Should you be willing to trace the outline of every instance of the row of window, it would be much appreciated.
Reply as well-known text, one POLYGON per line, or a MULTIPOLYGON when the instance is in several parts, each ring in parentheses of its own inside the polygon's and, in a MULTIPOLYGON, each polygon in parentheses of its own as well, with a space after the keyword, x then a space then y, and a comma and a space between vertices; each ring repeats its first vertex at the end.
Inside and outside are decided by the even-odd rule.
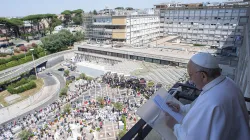
POLYGON ((98 19, 93 19, 93 22, 101 23, 99 22, 104 23, 111 23, 112 21, 112 19, 110 18, 96 18, 98 19))
MULTIPOLYGON (((194 17, 190 16, 192 17, 165 17, 165 20, 237 20, 240 18, 238 17, 232 17, 230 16, 226 17, 223 16, 219 17, 218 16, 212 17, 208 17, 200 16, 194 17)), ((164 19, 163 17, 161 20, 164 19)))
POLYGON ((155 63, 167 65, 175 65, 175 66, 179 64, 177 63, 176 63, 164 60, 156 59, 155 58, 143 57, 134 55, 130 55, 117 53, 102 51, 98 50, 87 49, 83 48, 78 48, 78 51, 93 53, 97 54, 106 55, 117 57, 124 58, 128 58, 130 59, 143 61, 155 63))
POLYGON ((192 14, 198 14, 213 13, 246 13, 247 11, 247 9, 245 8, 243 9, 206 9, 190 10, 162 10, 161 13, 172 14, 185 14, 183 13, 187 14, 185 13, 192 14))

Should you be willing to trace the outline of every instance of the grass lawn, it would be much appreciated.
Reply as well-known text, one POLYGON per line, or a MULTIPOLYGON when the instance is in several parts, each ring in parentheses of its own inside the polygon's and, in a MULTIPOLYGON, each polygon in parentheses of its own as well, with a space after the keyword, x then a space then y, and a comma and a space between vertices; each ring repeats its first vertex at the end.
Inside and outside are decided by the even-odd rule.
MULTIPOLYGON (((26 91, 22 93, 17 94, 21 96, 22 97, 18 100, 15 100, 17 101, 13 103, 13 104, 20 101, 25 99, 29 97, 30 96, 34 95, 35 93, 39 92, 44 84, 42 79, 37 79, 35 82, 37 86, 36 88, 29 90, 26 91)), ((1 92, 0 93, 0 104, 2 104, 4 106, 8 106, 11 104, 9 104, 3 99, 6 97, 10 96, 11 94, 6 90, 1 92)))

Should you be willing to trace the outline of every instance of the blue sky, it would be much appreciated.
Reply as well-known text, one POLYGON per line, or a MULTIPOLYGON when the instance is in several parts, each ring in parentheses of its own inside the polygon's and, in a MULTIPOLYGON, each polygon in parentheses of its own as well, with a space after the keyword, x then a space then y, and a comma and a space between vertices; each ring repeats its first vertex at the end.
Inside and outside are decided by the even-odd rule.
MULTIPOLYGON (((1 0, 0 3, 0 17, 7 16, 24 16, 32 14, 52 13, 57 14, 58 14, 67 9, 68 10, 82 9, 87 12, 94 9, 99 10, 104 9, 106 5, 110 8, 120 7, 120 6, 124 7, 143 8, 153 8, 153 5, 156 4, 164 2, 169 2, 172 0, 1 0)), ((175 0, 176 2, 179 1, 193 3, 191 2, 209 1, 211 2, 218 1, 216 2, 223 1, 225 0, 175 0)))

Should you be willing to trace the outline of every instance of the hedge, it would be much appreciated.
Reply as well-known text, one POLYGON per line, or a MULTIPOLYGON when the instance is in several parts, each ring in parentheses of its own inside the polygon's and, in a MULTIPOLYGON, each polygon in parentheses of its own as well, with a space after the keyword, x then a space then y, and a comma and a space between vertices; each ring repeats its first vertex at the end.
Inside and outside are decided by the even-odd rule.
POLYGON ((193 44, 193 46, 204 46, 206 45, 198 44, 193 44))
POLYGON ((7 87, 7 91, 11 93, 12 94, 16 94, 21 93, 28 90, 35 88, 36 88, 36 83, 34 81, 30 81, 30 82, 22 86, 17 87, 19 88, 14 88, 13 86, 9 86, 7 87))
POLYGON ((28 83, 30 82, 30 80, 26 78, 24 78, 19 81, 8 86, 8 87, 6 88, 11 87, 15 88, 28 83))
MULTIPOLYGON (((32 58, 32 54, 31 52, 27 52, 26 54, 15 55, 10 58, 6 59, 0 59, 0 71, 3 70, 19 65, 33 60, 32 58)), ((43 49, 41 48, 36 48, 33 53, 35 58, 39 58, 45 56, 45 53, 43 49)))

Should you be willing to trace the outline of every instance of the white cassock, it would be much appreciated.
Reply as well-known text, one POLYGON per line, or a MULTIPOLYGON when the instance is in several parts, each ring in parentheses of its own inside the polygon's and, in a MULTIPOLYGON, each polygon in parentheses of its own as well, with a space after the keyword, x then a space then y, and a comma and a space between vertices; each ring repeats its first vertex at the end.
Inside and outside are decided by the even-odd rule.
POLYGON ((249 118, 245 103, 244 98, 240 90, 232 80, 223 76, 220 76, 209 83, 203 87, 203 90, 198 98, 192 104, 181 106, 181 112, 186 114, 181 124, 176 124, 174 127, 174 133, 178 140, 250 140, 249 118))

